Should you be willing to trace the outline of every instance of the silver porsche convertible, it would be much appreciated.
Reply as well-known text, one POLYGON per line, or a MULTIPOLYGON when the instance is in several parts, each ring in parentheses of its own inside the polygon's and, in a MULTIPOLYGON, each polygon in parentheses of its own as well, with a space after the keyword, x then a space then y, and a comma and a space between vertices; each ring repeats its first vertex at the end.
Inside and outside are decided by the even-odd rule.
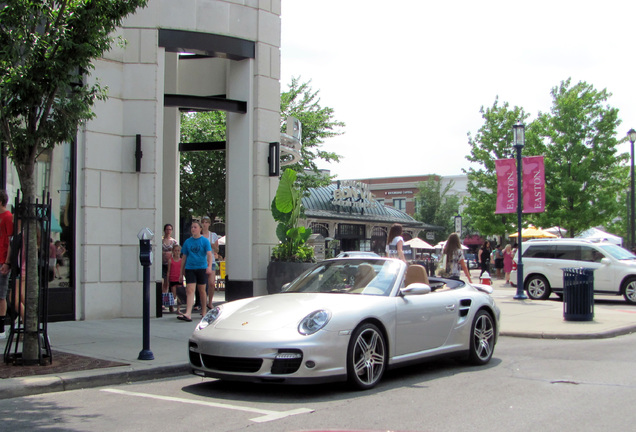
POLYGON ((367 389, 376 385, 387 369, 439 355, 460 356, 476 366, 490 362, 498 335, 500 312, 491 295, 491 287, 438 278, 428 278, 424 267, 417 265, 408 266, 400 260, 384 258, 341 258, 321 262, 284 287, 281 293, 233 301, 211 309, 197 326, 189 341, 189 360, 194 374, 228 380, 273 383, 307 383, 346 380, 359 389, 367 389))

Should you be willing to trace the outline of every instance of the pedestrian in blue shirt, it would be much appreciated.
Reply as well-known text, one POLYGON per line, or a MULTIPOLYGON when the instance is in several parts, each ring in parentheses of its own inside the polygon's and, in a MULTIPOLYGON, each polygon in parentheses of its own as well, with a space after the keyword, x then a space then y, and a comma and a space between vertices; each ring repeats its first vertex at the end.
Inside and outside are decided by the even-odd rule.
MULTIPOLYGON (((212 273, 212 265, 213 261, 211 245, 209 239, 201 235, 202 229, 202 225, 198 222, 192 222, 191 227, 191 237, 184 242, 181 252, 183 256, 181 263, 181 276, 186 278, 186 309, 185 313, 177 316, 179 320, 190 322, 192 321, 191 315, 194 302, 195 288, 203 300, 207 297, 205 291, 207 279, 212 273)), ((202 315, 206 315, 206 302, 202 302, 202 315)))

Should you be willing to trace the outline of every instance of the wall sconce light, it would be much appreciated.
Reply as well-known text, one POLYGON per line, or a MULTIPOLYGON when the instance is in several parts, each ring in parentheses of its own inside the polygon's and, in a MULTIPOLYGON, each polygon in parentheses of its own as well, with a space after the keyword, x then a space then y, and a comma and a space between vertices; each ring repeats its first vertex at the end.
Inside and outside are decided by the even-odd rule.
POLYGON ((137 133, 136 138, 136 147, 135 154, 136 168, 136 172, 141 172, 141 159, 143 155, 143 153, 141 150, 141 135, 137 133))
POLYGON ((269 177, 276 176, 280 175, 280 142, 269 142, 269 154, 268 158, 269 170, 269 177))

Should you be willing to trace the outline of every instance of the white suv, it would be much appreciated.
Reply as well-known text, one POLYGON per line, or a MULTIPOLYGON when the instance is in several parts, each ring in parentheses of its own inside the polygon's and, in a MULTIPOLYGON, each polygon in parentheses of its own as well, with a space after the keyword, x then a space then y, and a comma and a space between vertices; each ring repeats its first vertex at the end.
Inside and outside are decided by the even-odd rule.
MULTIPOLYGON (((623 248, 608 242, 594 242, 582 239, 537 239, 522 242, 524 275, 524 288, 531 299, 544 300, 553 292, 562 297, 563 289, 563 268, 589 268, 594 269, 594 293, 622 295, 629 304, 636 304, 636 256, 623 248)), ((512 282, 517 282, 517 257, 515 257, 510 278, 512 282)))

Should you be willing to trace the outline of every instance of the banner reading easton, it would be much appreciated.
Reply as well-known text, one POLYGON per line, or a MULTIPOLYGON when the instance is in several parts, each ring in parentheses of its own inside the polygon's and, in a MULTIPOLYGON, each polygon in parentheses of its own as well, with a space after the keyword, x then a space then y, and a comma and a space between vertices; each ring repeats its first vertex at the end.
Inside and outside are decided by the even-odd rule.
POLYGON ((500 160, 495 160, 497 182, 498 188, 497 186, 496 214, 509 213, 513 213, 517 211, 517 185, 516 164, 514 159, 504 159, 500 160))
POLYGON ((545 177, 544 156, 532 156, 530 157, 524 157, 522 166, 523 176, 523 213, 539 213, 545 211, 545 177))

